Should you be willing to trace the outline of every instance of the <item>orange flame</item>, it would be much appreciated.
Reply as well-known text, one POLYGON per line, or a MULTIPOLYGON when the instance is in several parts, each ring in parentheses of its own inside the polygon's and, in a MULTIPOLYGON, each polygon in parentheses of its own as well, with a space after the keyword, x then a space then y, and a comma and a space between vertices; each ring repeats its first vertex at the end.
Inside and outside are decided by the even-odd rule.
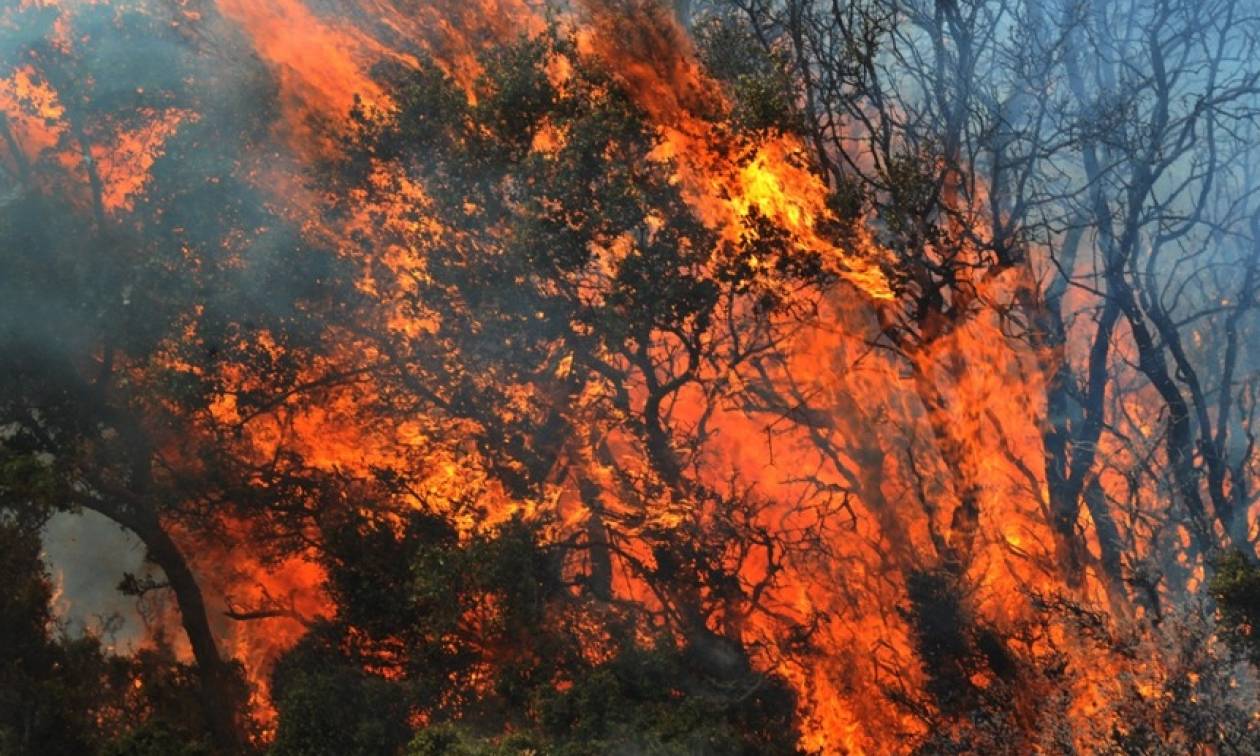
MULTIPOLYGON (((1067 624, 1032 637, 1033 597, 1066 594, 1103 606, 1108 593, 1095 569, 1075 588, 1056 570, 1044 472, 1045 358, 1008 336, 1000 307, 987 306, 911 354, 873 351, 896 295, 887 275, 894 256, 864 231, 837 242, 827 185, 809 166, 807 147, 791 134, 762 134, 750 145, 723 131, 726 97, 700 66, 683 29, 655 3, 585 1, 562 15, 525 0, 438 1, 408 15, 387 0, 364 0, 342 15, 323 17, 299 0, 216 0, 220 13, 242 29, 277 79, 283 113, 281 136, 299 158, 254 176, 290 205, 309 233, 331 241, 362 266, 361 292, 378 297, 382 320, 398 335, 431 333, 434 322, 399 307, 389 293, 412 285, 403 273, 424 270, 423 252, 389 241, 365 257, 351 239, 381 229, 446 233, 442 218, 414 219, 428 204, 424 188, 378 165, 373 180, 392 190, 391 206, 353 196, 358 212, 341 228, 327 228, 318 220, 324 197, 306 187, 301 162, 329 156, 349 129, 352 108, 387 111, 394 105, 372 71, 380 62, 415 67, 427 56, 475 99, 482 52, 496 44, 539 34, 552 22, 572 25, 580 54, 602 61, 617 75, 662 138, 653 159, 670 166, 693 213, 729 243, 754 235, 757 216, 786 231, 799 254, 817 257, 849 287, 824 295, 813 291, 815 314, 782 347, 783 361, 765 369, 794 409, 808 401, 819 417, 783 430, 774 410, 722 405, 706 420, 715 431, 704 447, 711 485, 721 490, 731 469, 771 502, 757 523, 776 533, 822 532, 829 559, 782 565, 788 576, 763 599, 775 612, 754 616, 740 630, 762 666, 787 678, 799 694, 804 748, 829 753, 883 753, 891 733, 922 734, 928 725, 887 704, 889 689, 922 690, 927 673, 916 664, 914 631, 904 616, 910 572, 940 567, 951 535, 951 515, 975 489, 977 546, 966 565, 971 610, 997 628, 1025 631, 1028 655, 1043 660, 1068 650, 1068 710, 1082 748, 1088 748, 1089 721, 1122 699, 1125 686, 1154 697, 1172 671, 1133 654, 1120 662, 1067 624), (811 622, 818 627, 808 649, 786 639, 793 626, 811 622)), ((389 424, 365 411, 378 391, 367 378, 327 389, 316 404, 293 398, 256 417, 243 417, 234 394, 259 387, 228 367, 203 432, 233 430, 246 454, 265 461, 283 447, 316 471, 368 478, 379 468, 424 469, 417 499, 451 502, 470 492, 491 505, 490 521, 550 508, 564 528, 577 529, 589 515, 569 478, 557 475, 540 501, 518 501, 497 486, 474 453, 437 439, 460 434, 430 417, 389 424)), ((277 602, 292 612, 257 622, 221 622, 217 629, 233 656, 245 660, 260 691, 273 661, 302 636, 303 623, 329 611, 319 568, 300 556, 269 566, 241 545, 249 542, 248 523, 227 522, 228 545, 194 543, 197 570, 226 609, 277 602)), ((83 158, 65 147, 64 107, 34 68, 20 67, 0 83, 0 105, 27 157, 54 154, 68 172, 83 170, 83 158)), ((125 213, 143 189, 164 142, 196 113, 152 112, 145 128, 115 135, 90 150, 105 183, 103 202, 110 213, 125 213)), ((1139 392, 1112 398, 1135 438, 1152 438, 1160 421, 1139 392)), ((1008 303, 1028 281, 1012 271, 972 284, 981 304, 1008 303)), ((371 366, 385 358, 347 334, 328 333, 337 364, 371 366)), ((661 501, 648 514, 652 527, 670 528, 695 515, 690 502, 661 501)), ((1109 438, 1101 452, 1120 470, 1144 451, 1109 438)), ((749 557, 739 578, 753 585, 769 573, 773 556, 762 552, 749 557)), ((616 591, 646 603, 653 600, 626 569, 613 576, 616 591)), ((566 135, 543 128, 531 147, 542 154, 562 149, 566 135)), ((574 452, 585 473, 602 480, 613 474, 586 449, 574 452)), ((677 408, 677 422, 698 422, 705 403, 692 395, 677 408)), ((1108 492, 1131 484, 1113 469, 1102 474, 1108 492)), ((550 74, 563 82, 573 61, 554 60, 550 74)), ((262 349, 278 349, 267 333, 248 335, 262 349)), ((1149 657, 1162 653, 1159 638, 1142 641, 1149 657)), ((491 523, 465 518, 460 524, 470 532, 491 523)), ((987 690, 996 682, 980 674, 969 683, 987 690)), ((707 376, 736 386, 750 376, 707 376)), ((1014 691, 1022 706, 1039 690, 1014 691)), ((331 366, 313 361, 309 379, 331 366)), ((1073 334, 1072 349, 1081 349, 1085 336, 1073 334)))

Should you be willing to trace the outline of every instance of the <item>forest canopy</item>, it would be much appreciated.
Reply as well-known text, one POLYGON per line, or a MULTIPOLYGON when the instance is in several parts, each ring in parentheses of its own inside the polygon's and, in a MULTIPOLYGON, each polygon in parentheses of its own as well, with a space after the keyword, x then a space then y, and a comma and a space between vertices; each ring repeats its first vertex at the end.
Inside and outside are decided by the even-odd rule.
POLYGON ((1260 14, 1245 0, 555 0, 105 0, 27 0, 0 8, 0 606, 0 755, 330 754, 1260 753, 1260 451, 1256 447, 1260 264, 1260 14), (87 572, 111 609, 99 615, 72 574, 87 572))

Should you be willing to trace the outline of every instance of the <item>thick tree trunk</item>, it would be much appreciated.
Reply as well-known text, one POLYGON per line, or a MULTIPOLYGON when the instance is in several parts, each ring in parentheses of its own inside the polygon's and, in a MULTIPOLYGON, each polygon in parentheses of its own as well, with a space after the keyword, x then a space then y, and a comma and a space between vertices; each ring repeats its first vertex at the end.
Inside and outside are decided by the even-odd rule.
POLYGON ((1215 552, 1217 544, 1200 492, 1198 471, 1195 465, 1192 421, 1190 409, 1170 373, 1165 359, 1148 328, 1143 314, 1134 297, 1132 289, 1117 266, 1108 266, 1107 277, 1109 292, 1117 301, 1128 322, 1138 353, 1138 368, 1151 383, 1169 410, 1166 452, 1177 497, 1191 518, 1189 523, 1191 534, 1200 552, 1206 555, 1215 552))
POLYGON ((219 753, 224 755, 239 754, 245 750, 239 718, 239 709, 242 699, 237 676, 220 654, 212 632, 202 591, 184 555, 161 525, 155 512, 148 508, 131 504, 116 507, 87 504, 90 508, 122 525, 136 535, 145 546, 148 559, 162 569, 175 598, 196 665, 204 714, 219 753))
POLYGON ((589 513, 586 526, 590 565, 589 584, 592 594, 601 601, 612 601, 612 591, 613 569, 608 530, 604 523, 599 485, 579 475, 578 484, 582 500, 589 513))
MULTIPOLYGON (((1072 411, 1073 400, 1070 395, 1073 378, 1065 357, 1060 356, 1047 385, 1048 429, 1044 436, 1047 450, 1046 473, 1052 522, 1061 563, 1071 584, 1078 584, 1083 575, 1084 547, 1075 530, 1086 480, 1094 465, 1105 412, 1105 396, 1109 380, 1107 362, 1112 334, 1120 314, 1119 306, 1109 298, 1099 316, 1095 338, 1090 350, 1085 386, 1079 411, 1072 411)), ((1110 519, 1104 499, 1099 499, 1094 507, 1087 501, 1100 543, 1109 537, 1100 530, 1110 519)), ((1109 580, 1115 584, 1122 580, 1117 563, 1104 558, 1103 566, 1109 580)), ((1060 335, 1058 348, 1066 342, 1060 335)))
POLYGON ((927 417, 936 445, 946 470, 952 473, 954 491, 958 502, 951 516, 947 541, 946 566, 956 574, 963 574, 970 564, 975 540, 979 530, 981 490, 969 466, 964 442, 955 435, 952 418, 945 399, 927 374, 916 364, 914 368, 915 385, 918 398, 925 408, 927 417))
POLYGON ((181 620, 195 658, 202 691, 202 701, 207 719, 219 748, 226 753, 236 753, 242 750, 239 722, 237 718, 239 701, 236 688, 237 680, 231 668, 219 653, 210 625, 202 592, 184 556, 170 537, 154 519, 152 525, 139 534, 146 546, 149 558, 162 569, 170 584, 180 610, 181 620))
POLYGON ((1087 487, 1084 493, 1084 501, 1093 521, 1100 548, 1100 560, 1105 584, 1113 605, 1120 607, 1127 601, 1127 592, 1123 578, 1123 569, 1122 556, 1123 546, 1119 530, 1107 504, 1105 493, 1097 477, 1093 477, 1087 487))

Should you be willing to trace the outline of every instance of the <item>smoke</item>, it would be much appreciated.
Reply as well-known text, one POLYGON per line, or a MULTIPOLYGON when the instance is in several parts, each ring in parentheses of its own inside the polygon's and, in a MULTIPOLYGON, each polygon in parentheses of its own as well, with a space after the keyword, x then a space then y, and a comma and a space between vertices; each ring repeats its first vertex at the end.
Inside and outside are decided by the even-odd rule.
POLYGON ((149 623, 155 618, 142 615, 135 599, 121 594, 117 588, 127 573, 141 579, 162 580, 162 575, 144 562, 144 549, 137 539, 110 520, 97 513, 86 511, 79 513, 57 513, 50 518, 43 532, 44 558, 57 590, 55 608, 58 619, 72 635, 87 633, 100 637, 111 651, 121 654, 132 653, 150 637, 149 623))
MULTIPOLYGON (((756 369, 714 379, 732 400, 710 414, 696 394, 680 394, 676 427, 717 427, 698 460, 718 460, 704 482, 719 488, 731 468, 782 506, 768 532, 806 532, 819 553, 783 568, 792 580, 774 600, 818 625, 813 659, 769 657, 801 692, 814 746, 878 744, 880 727, 924 727, 890 710, 883 675, 919 695, 916 653, 940 640, 907 623, 907 579, 929 564, 950 563, 948 606, 978 618, 948 663, 965 683, 981 648, 1010 671, 1002 632, 1023 632, 1044 607, 1028 597, 1066 591, 1140 625, 1174 605, 1191 611, 1208 555, 1189 548, 1194 488, 1210 503, 1208 451, 1219 438, 1226 493, 1240 510, 1210 528, 1248 545, 1257 491, 1253 422, 1257 417, 1255 285, 1257 59, 1244 4, 1171 2, 1167 19, 1143 2, 810 3, 672 3, 680 18, 731 24, 794 85, 795 128, 739 132, 724 121, 732 97, 758 93, 753 66, 719 85, 662 5, 633 2, 220 0, 216 3, 27 3, 9 11, 0 41, 0 103, 9 137, 1 146, 0 353, 67 377, 65 386, 35 386, 5 375, 1 422, 40 426, 38 414, 87 394, 111 351, 143 355, 151 372, 119 366, 120 380, 153 380, 138 396, 164 459, 197 468, 183 453, 208 440, 230 450, 241 470, 263 477, 296 457, 320 475, 370 478, 379 469, 421 467, 431 491, 474 489, 466 438, 427 459, 424 432, 375 421, 376 387, 353 383, 297 409, 283 392, 344 368, 375 367, 344 322, 368 313, 390 322, 348 325, 415 337, 431 325, 388 300, 355 307, 422 276, 425 234, 459 225, 460 216, 426 218, 424 187, 402 168, 374 163, 366 172, 389 188, 366 207, 367 186, 334 194, 319 182, 363 123, 394 106, 385 73, 435 66, 475 102, 487 52, 567 23, 578 52, 605 64, 661 138, 651 160, 668 165, 695 215, 729 242, 749 243, 761 218, 849 285, 809 301, 801 327, 756 369), (1173 393, 1193 411, 1189 443, 1169 445, 1173 393), (833 238, 842 204, 867 233, 833 238), (1056 484, 1079 485, 1058 511, 1056 484), (1178 453, 1188 460, 1182 481, 1168 471, 1178 453), (192 396, 185 408, 148 399, 192 396), (1106 315, 1124 286, 1125 309, 1106 315)), ((182 534, 206 585, 218 637, 260 675, 281 649, 266 636, 276 625, 238 625, 224 612, 278 602, 288 644, 324 609, 319 571, 301 558, 277 564, 248 528, 257 500, 305 492, 230 490, 171 509, 171 521, 214 522, 215 541, 182 534)), ((105 632, 122 652, 136 648, 168 613, 117 593, 124 573, 160 580, 137 541, 101 514, 55 514, 45 528, 45 553, 62 589, 59 612, 75 632, 105 632)), ((1076 653, 1072 693, 1086 709, 1123 674, 1171 677, 1172 671, 1131 668, 1076 638, 1065 651, 1029 640, 1029 659, 1076 653)), ((71 416, 68 424, 107 462, 118 427, 71 416)), ((746 632, 791 657, 778 617, 746 632)), ((584 460, 607 479, 616 460, 584 460)), ((529 301, 509 291, 500 305, 529 301)))

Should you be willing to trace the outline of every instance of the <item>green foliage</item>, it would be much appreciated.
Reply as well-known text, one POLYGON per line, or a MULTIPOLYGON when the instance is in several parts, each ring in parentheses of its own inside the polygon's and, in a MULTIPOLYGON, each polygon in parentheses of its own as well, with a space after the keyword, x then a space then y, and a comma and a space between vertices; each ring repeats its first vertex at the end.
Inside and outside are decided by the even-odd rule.
MULTIPOLYGON (((19 60, 37 84, 48 88, 64 111, 50 124, 59 141, 39 154, 18 154, 27 140, 6 141, 4 200, 0 204, 0 467, 0 510, 34 522, 57 510, 92 508, 138 535, 164 570, 187 574, 187 566, 162 530, 176 520, 199 533, 220 525, 225 503, 249 513, 274 504, 279 487, 256 486, 258 469, 240 457, 241 435, 220 427, 208 409, 229 390, 221 368, 228 362, 243 371, 232 378, 262 389, 237 395, 239 411, 247 415, 293 385, 325 328, 356 301, 331 253, 302 242, 297 222, 280 213, 256 180, 257 146, 272 125, 275 92, 258 92, 251 77, 265 71, 260 60, 220 50, 245 62, 238 66, 205 66, 182 27, 155 6, 108 3, 61 9, 5 9, 1 68, 19 60), (153 158, 144 187, 120 204, 106 190, 128 167, 118 138, 169 118, 180 123, 153 158), (105 161, 78 161, 86 154, 123 157, 122 169, 102 179, 105 161), (262 329, 281 350, 264 348, 262 329)), ((190 743, 204 734, 203 715, 214 715, 220 743, 234 749, 232 726, 245 699, 242 678, 232 664, 219 664, 209 630, 190 643, 207 670, 144 654, 124 663, 100 653, 92 674, 116 679, 69 685, 70 690, 93 698, 62 709, 106 713, 91 729, 102 743, 160 719, 190 743), (143 678, 141 693, 117 686, 132 673, 143 678)), ((291 545, 295 517, 273 519, 269 541, 277 551, 291 545)), ((195 585, 171 579, 184 611, 205 612, 195 585)), ((142 750, 163 737, 158 732, 117 747, 142 750)), ((41 727, 57 706, 25 720, 41 727)), ((49 639, 52 657, 68 648, 63 641, 49 639)), ((70 668, 58 660, 45 666, 59 674, 70 668)), ((77 737, 75 727, 65 725, 65 737, 77 737)), ((12 139, 7 115, 0 125, 12 139)), ((29 693, 25 706, 43 700, 29 693)), ((282 462, 300 467, 290 454, 282 462)))
POLYGON ((342 523, 330 536, 329 586, 338 601, 339 617, 314 631, 280 661, 272 680, 280 724, 273 752, 279 754, 396 753, 411 735, 406 723, 415 715, 431 723, 410 737, 409 755, 446 753, 485 756, 513 753, 597 754, 621 750, 665 754, 794 753, 794 697, 783 682, 742 667, 731 675, 714 675, 696 650, 664 639, 652 647, 641 647, 618 615, 578 597, 566 588, 556 549, 542 543, 540 526, 514 519, 490 531, 462 539, 440 517, 416 512, 402 527, 363 520, 342 523), (605 637, 607 660, 594 662, 584 650, 597 637, 605 637))
POLYGON ((539 693, 540 724, 559 754, 598 754, 625 750, 636 753, 665 754, 795 754, 793 719, 795 698, 782 682, 753 672, 738 678, 717 680, 704 673, 689 655, 664 642, 651 649, 628 644, 612 659, 596 667, 562 691, 551 689, 539 693))
MULTIPOLYGON (((0 427, 0 506, 36 524, 52 509, 89 505, 127 526, 157 530, 173 520, 195 532, 213 531, 226 513, 251 515, 269 551, 306 549, 317 530, 337 615, 316 627, 275 669, 276 754, 597 752, 626 749, 655 753, 787 753, 795 740, 792 697, 781 680, 755 672, 737 641, 715 637, 700 609, 688 606, 687 628, 657 626, 637 607, 592 598, 572 569, 573 544, 553 544, 544 524, 515 520, 468 536, 442 516, 417 512, 399 521, 363 516, 373 505, 343 494, 354 486, 311 470, 287 448, 261 466, 239 431, 210 411, 229 392, 243 418, 283 403, 320 400, 305 371, 333 351, 326 339, 361 306, 350 261, 305 242, 297 221, 278 212, 250 175, 276 102, 263 83, 220 79, 190 64, 154 19, 101 6, 76 15, 74 54, 44 45, 31 58, 65 104, 79 152, 101 144, 134 116, 186 107, 197 112, 167 140, 142 195, 104 219, 89 217, 93 188, 59 174, 55 159, 34 168, 59 191, 44 193, 33 180, 0 209, 0 427), (639 639, 645 626, 663 638, 646 649, 639 639), (88 73, 115 70, 127 88, 88 73)), ((433 337, 364 336, 383 342, 378 411, 403 416, 422 410, 469 424, 479 453, 512 496, 538 496, 575 428, 613 428, 641 441, 659 478, 715 508, 727 503, 685 487, 661 408, 704 370, 721 369, 736 297, 757 296, 758 268, 804 277, 816 274, 769 225, 737 243, 722 241, 690 208, 668 162, 654 157, 662 139, 615 76, 557 33, 491 51, 474 104, 436 68, 383 73, 399 108, 379 118, 362 113, 345 161, 331 166, 330 188, 390 195, 399 187, 364 185, 367 174, 386 163, 423 186, 433 205, 402 211, 451 220, 456 235, 416 223, 404 245, 424 252, 411 289, 390 300, 418 320, 438 311, 433 337), (608 401, 579 409, 576 396, 597 381, 615 387, 608 401), (643 409, 623 389, 647 379, 661 384, 643 409), (664 375, 651 352, 662 346, 682 356, 676 375, 664 375), (557 55, 576 65, 563 87, 548 72, 557 55), (550 130, 560 135, 553 149, 532 148, 550 130)), ((54 638, 34 530, 0 556, 10 594, 0 608, 7 648, 0 648, 0 740, 6 753, 198 754, 210 750, 204 703, 242 701, 239 670, 225 670, 222 691, 199 688, 208 677, 161 645, 124 659, 108 656, 95 640, 54 638)), ((640 527, 652 544, 658 579, 699 597, 705 579, 719 591, 739 591, 722 549, 732 531, 692 536, 640 527)), ((788 127, 791 103, 775 94, 776 63, 728 60, 738 112, 724 133, 788 127)), ((656 498, 663 483, 649 479, 641 495, 656 498)), ((740 343, 760 332, 740 323, 740 343)))
POLYGON ((99 706, 97 682, 91 678, 101 669, 100 650, 90 644, 62 643, 50 637, 52 588, 40 558, 39 531, 23 525, 0 513, 0 624, 0 723, 0 753, 14 755, 87 752, 95 737, 91 713, 99 706))
POLYGON ((408 746, 407 756, 527 756, 552 752, 529 735, 517 733, 500 738, 478 737, 464 728, 451 724, 444 724, 420 729, 408 746))
POLYGON ((1132 686, 1117 701, 1109 702, 1117 715, 1100 720, 1109 723, 1115 753, 1136 753, 1166 756, 1191 752, 1260 753, 1260 724, 1255 717, 1254 683, 1242 661, 1229 652, 1213 637, 1220 630, 1198 598, 1166 619, 1163 624, 1165 646, 1161 658, 1166 665, 1154 690, 1141 691, 1132 686))
POLYGON ((1220 626, 1233 645, 1245 653, 1253 665, 1260 667, 1260 567, 1251 559, 1236 551, 1230 551, 1218 563, 1209 585, 1210 594, 1216 602, 1220 626))
POLYGON ((443 519, 415 512, 398 533, 391 524, 359 520, 344 523, 328 534, 329 589, 337 601, 339 615, 318 633, 322 647, 359 665, 377 669, 406 684, 413 706, 433 718, 477 715, 493 721, 520 720, 530 689, 554 676, 556 667, 579 663, 580 646, 565 628, 551 630, 552 613, 563 600, 563 587, 554 553, 540 546, 536 529, 513 520, 492 532, 461 540, 443 519), (493 684, 484 684, 489 667, 493 669, 493 684))
POLYGON ((735 243, 721 239, 688 205, 670 162, 658 156, 663 139, 616 76, 597 59, 580 55, 574 42, 555 30, 536 39, 503 46, 486 56, 475 103, 469 103, 459 86, 434 68, 387 72, 398 107, 391 114, 360 114, 360 126, 347 147, 348 160, 329 171, 329 181, 380 199, 396 212, 401 186, 367 178, 384 163, 424 188, 428 203, 404 209, 417 224, 401 233, 397 243, 421 251, 412 287, 398 295, 406 312, 433 324, 433 334, 411 340, 387 336, 414 401, 433 411, 473 421, 479 450, 512 495, 534 495, 554 464, 569 422, 588 428, 613 421, 648 440, 665 477, 677 477, 660 438, 659 404, 693 379, 703 365, 729 359, 718 350, 725 329, 739 327, 741 343, 758 335, 759 324, 722 322, 736 297, 758 297, 764 271, 782 271, 784 279, 818 273, 793 258, 809 260, 770 228, 735 243), (628 395, 575 417, 573 402, 581 387, 604 382, 621 388, 647 378, 661 383, 645 411, 654 417, 625 421, 635 410, 628 395), (660 376, 649 355, 659 346, 691 355, 660 376), (557 59, 571 72, 561 86, 550 72, 557 59), (434 217, 451 226, 435 230, 434 217))
POLYGON ((733 105, 732 124, 749 131, 775 130, 796 132, 803 130, 804 124, 796 98, 797 88, 791 78, 789 62, 781 55, 769 52, 746 23, 728 15, 716 14, 706 18, 692 30, 699 53, 708 74, 725 84, 733 105))
MULTIPOLYGON (((208 748, 210 725, 202 705, 198 671, 195 664, 180 660, 165 635, 159 633, 149 645, 128 656, 112 656, 107 659, 107 688, 110 692, 109 706, 118 731, 139 733, 136 747, 172 732, 191 747, 208 748)), ((243 706, 248 689, 244 682, 243 669, 239 663, 232 663, 229 668, 233 676, 230 682, 232 692, 237 698, 236 705, 243 706)))
POLYGON ((94 636, 69 637, 54 624, 51 607, 52 589, 40 557, 39 530, 0 512, 0 668, 0 753, 4 756, 32 756, 104 753, 109 756, 209 756, 193 667, 176 661, 170 648, 161 644, 128 657, 111 656, 94 636))
POLYGON ((400 687, 353 666, 307 643, 286 657, 286 662, 273 676, 273 698, 279 714, 276 736, 269 753, 279 756, 382 756, 399 753, 410 737, 406 704, 400 687))
POLYGON ((106 746, 101 752, 102 756, 209 756, 212 752, 205 742, 196 739, 190 740, 188 735, 159 720, 146 723, 106 746))
MULTIPOLYGON (((366 194, 415 224, 380 217, 378 245, 392 233, 419 258, 396 299, 404 312, 431 326, 418 336, 383 334, 399 388, 382 394, 395 412, 419 411, 456 421, 461 446, 471 434, 487 471, 514 497, 537 498, 573 435, 606 428, 638 440, 651 476, 622 482, 647 500, 668 485, 698 510, 727 512, 740 506, 687 481, 661 408, 706 367, 725 364, 724 338, 755 342, 763 328, 732 301, 771 302, 760 288, 767 270, 789 279, 818 276, 817 262, 792 251, 782 231, 753 216, 758 233, 733 244, 699 221, 667 161, 657 156, 663 139, 616 76, 558 31, 488 52, 474 102, 438 69, 380 70, 398 107, 389 113, 360 113, 343 162, 329 168, 328 178, 348 196, 366 194), (399 176, 424 187, 425 202, 398 207, 406 192, 399 176), (608 400, 579 406, 580 391, 591 385, 609 386, 608 400), (631 398, 624 387, 646 383, 647 400, 631 398), (552 64, 560 58, 570 75, 558 83, 552 64), (662 364, 657 351, 679 354, 675 364, 662 364)), ((444 515, 412 512, 401 522, 351 514, 320 520, 329 586, 338 614, 317 631, 319 647, 383 678, 406 695, 410 713, 429 724, 410 743, 412 753, 490 753, 532 750, 548 753, 790 753, 795 746, 794 698, 781 680, 754 671, 733 629, 719 638, 698 605, 676 609, 687 627, 653 626, 638 606, 607 601, 572 566, 589 546, 553 542, 546 522, 516 520, 462 535, 444 515), (644 629, 662 639, 646 649, 640 642, 644 629)), ((702 593, 738 602, 740 587, 724 557, 739 528, 731 518, 724 527, 690 533, 641 526, 632 538, 647 540, 663 597, 694 604, 702 593)), ((788 107, 767 98, 778 66, 765 60, 730 74, 749 96, 746 119, 714 134, 783 126, 788 107)), ((465 506, 476 516, 476 502, 435 502, 435 512, 465 506)))

